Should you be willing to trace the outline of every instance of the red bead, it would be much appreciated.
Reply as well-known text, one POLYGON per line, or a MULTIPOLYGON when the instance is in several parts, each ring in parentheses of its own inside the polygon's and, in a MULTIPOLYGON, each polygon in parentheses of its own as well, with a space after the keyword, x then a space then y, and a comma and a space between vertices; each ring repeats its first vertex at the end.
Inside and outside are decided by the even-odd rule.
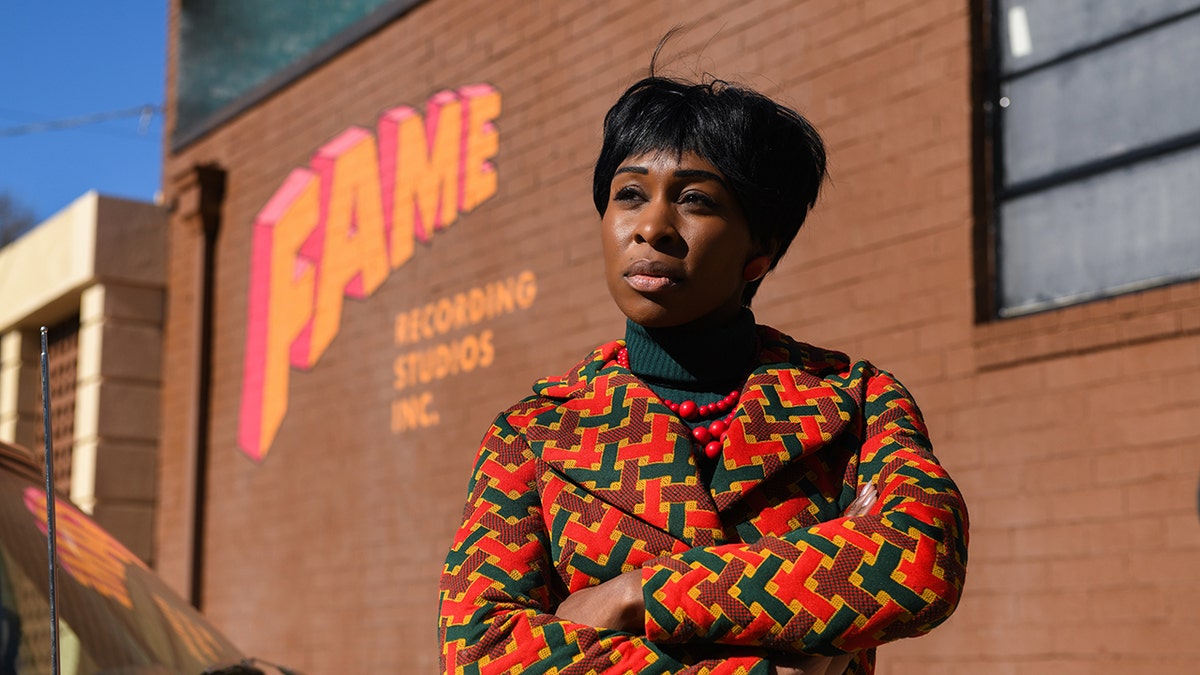
POLYGON ((729 396, 733 398, 731 399, 735 401, 740 398, 740 391, 738 390, 734 390, 730 392, 729 396))
POLYGON ((696 442, 703 444, 706 444, 712 440, 713 440, 713 436, 708 428, 701 426, 692 430, 692 435, 696 442))
POLYGON ((705 417, 710 415, 712 411, 711 406, 706 404, 699 406, 698 411, 700 417, 705 417))
POLYGON ((697 414, 697 407, 694 401, 686 400, 678 405, 678 412, 680 416, 687 420, 691 420, 695 418, 697 414))
POLYGON ((669 400, 665 402, 668 408, 674 413, 678 413, 681 405, 669 400))
POLYGON ((704 448, 705 455, 710 459, 716 458, 720 453, 722 449, 722 444, 718 441, 711 441, 704 448))
POLYGON ((726 429, 726 425, 724 421, 720 420, 717 420, 710 423, 707 428, 708 432, 715 437, 719 437, 726 429))
POLYGON ((727 439, 728 435, 728 430, 724 431, 719 435, 719 439, 722 443, 727 439))

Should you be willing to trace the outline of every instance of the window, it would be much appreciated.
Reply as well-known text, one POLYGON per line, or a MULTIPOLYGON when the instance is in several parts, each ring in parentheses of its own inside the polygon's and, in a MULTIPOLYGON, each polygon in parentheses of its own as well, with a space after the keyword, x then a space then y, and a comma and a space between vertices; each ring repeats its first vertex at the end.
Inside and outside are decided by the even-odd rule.
POLYGON ((260 0, 251 3, 240 0, 181 0, 179 10, 176 127, 172 143, 177 149, 307 72, 418 4, 418 0, 260 0))
POLYGON ((982 0, 981 40, 984 63, 982 98, 984 181, 989 192, 987 212, 993 278, 983 315, 1010 317, 1200 276, 1200 80, 1193 71, 1200 58, 1200 0, 982 0))

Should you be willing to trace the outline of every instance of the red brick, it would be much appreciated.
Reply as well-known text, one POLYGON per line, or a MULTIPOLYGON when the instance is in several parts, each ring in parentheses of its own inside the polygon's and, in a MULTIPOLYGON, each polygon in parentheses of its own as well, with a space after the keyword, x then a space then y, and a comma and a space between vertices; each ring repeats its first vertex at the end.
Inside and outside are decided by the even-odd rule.
POLYGON ((1091 556, 1081 550, 1074 556, 1070 556, 1060 560, 1052 560, 1047 563, 1049 571, 1046 582, 1053 587, 1062 590, 1088 590, 1094 593, 1102 593, 1109 588, 1125 586, 1130 580, 1130 563, 1122 556, 1091 556))
MULTIPOLYGON (((924 410, 939 455, 968 497, 973 523, 969 584, 958 614, 929 637, 881 649, 879 673, 1083 673, 1157 665, 1161 672, 1186 672, 1182 630, 1196 624, 1196 595, 1169 591, 1196 576, 1195 420, 1200 410, 1200 281, 1010 320, 974 324, 970 5, 959 0, 683 2, 531 3, 430 0, 164 161, 164 176, 175 177, 197 163, 218 162, 231 170, 219 250, 205 610, 247 649, 309 672, 434 671, 437 660, 431 636, 437 568, 459 514, 475 443, 496 410, 524 394, 538 375, 565 369, 597 342, 619 336, 623 324, 600 279, 589 168, 599 147, 599 120, 621 90, 644 73, 654 44, 683 15, 690 28, 667 45, 665 61, 674 73, 704 72, 748 81, 808 111, 826 136, 834 179, 792 250, 755 302, 759 318, 807 341, 874 358, 907 382, 924 410), (353 123, 372 129, 380 112, 398 104, 420 107, 437 90, 483 80, 503 92, 498 194, 424 247, 370 299, 345 303, 340 334, 316 368, 292 372, 288 417, 267 460, 256 465, 235 450, 252 220, 290 170, 306 165, 316 148, 353 123), (475 380, 449 379, 428 386, 447 421, 434 431, 392 437, 383 408, 392 400, 390 361, 398 352, 389 327, 395 311, 526 268, 538 273, 539 297, 529 312, 495 320, 497 362, 475 380), (1106 607, 1080 609, 1080 599, 1134 586, 1145 596, 1113 595, 1129 610, 1121 632, 1106 607), (332 600, 320 614, 294 611, 299 584, 332 600), (422 490, 395 489, 413 474, 422 476, 422 490), (356 625, 353 636, 329 632, 328 625, 356 625)), ((177 215, 172 222, 167 342, 164 351, 163 434, 157 551, 159 567, 177 587, 189 563, 186 448, 193 401, 195 246, 177 215)))

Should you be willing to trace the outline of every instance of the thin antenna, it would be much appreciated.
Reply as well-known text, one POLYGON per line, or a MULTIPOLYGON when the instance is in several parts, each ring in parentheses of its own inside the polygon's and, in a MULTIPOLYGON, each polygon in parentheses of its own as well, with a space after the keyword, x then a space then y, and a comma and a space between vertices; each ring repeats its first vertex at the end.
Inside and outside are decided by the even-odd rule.
POLYGON ((50 627, 51 649, 51 675, 60 675, 57 603, 57 577, 56 526, 52 440, 48 358, 48 329, 43 325, 40 332, 41 340, 41 370, 45 463, 45 480, 48 554, 50 627))

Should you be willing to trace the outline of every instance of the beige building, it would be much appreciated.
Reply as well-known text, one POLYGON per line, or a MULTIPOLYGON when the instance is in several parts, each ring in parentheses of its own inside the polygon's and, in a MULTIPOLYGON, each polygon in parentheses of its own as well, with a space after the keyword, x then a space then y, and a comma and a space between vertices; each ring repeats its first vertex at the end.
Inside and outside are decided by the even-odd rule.
POLYGON ((158 206, 103 196, 92 192, 81 197, 0 252, 0 420, 0 440, 21 444, 40 454, 43 448, 40 326, 48 326, 52 432, 57 486, 144 560, 151 561, 158 444, 162 331, 165 305, 165 210, 158 206))

